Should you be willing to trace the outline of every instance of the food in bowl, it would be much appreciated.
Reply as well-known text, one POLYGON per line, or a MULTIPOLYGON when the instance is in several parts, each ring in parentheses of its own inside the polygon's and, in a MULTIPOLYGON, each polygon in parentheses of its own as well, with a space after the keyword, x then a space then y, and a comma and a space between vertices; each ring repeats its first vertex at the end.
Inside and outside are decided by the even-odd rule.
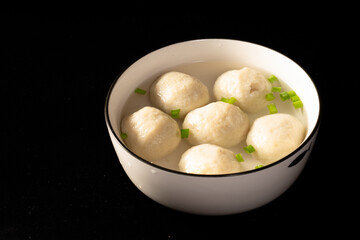
POLYGON ((256 112, 266 107, 268 103, 264 96, 271 92, 272 85, 265 77, 262 73, 251 68, 247 67, 242 67, 244 68, 234 70, 230 70, 223 73, 218 77, 214 85, 213 91, 216 99, 221 101, 221 98, 229 98, 234 97, 236 100, 234 104, 240 107, 243 111, 250 112, 256 112))
POLYGON ((175 120, 157 108, 146 106, 123 119, 121 123, 121 128, 123 132, 122 137, 129 148, 136 154, 149 161, 154 161, 165 156, 177 147, 181 140, 179 127, 175 120))
POLYGON ((289 114, 279 113, 262 116, 256 119, 252 125, 246 140, 247 144, 253 146, 256 151, 252 152, 254 156, 265 164, 269 164, 283 158, 298 147, 304 139, 306 130, 303 124, 295 117, 289 114))
MULTIPOLYGON (((223 215, 240 213, 254 209, 264 205, 275 199, 287 190, 299 176, 306 165, 313 148, 320 125, 320 102, 316 88, 311 79, 303 69, 293 61, 280 53, 266 47, 243 41, 224 39, 201 39, 174 44, 154 51, 136 61, 119 76, 110 87, 105 104, 105 120, 111 141, 124 172, 138 189, 147 196, 160 204, 173 209, 189 213, 205 215, 223 215), (183 138, 173 152, 155 162, 148 161, 133 153, 126 144, 122 136, 120 123, 124 116, 129 115, 145 106, 151 106, 148 94, 142 95, 145 91, 139 91, 135 94, 133 89, 140 88, 147 91, 154 80, 164 73, 171 71, 184 72, 201 80, 211 90, 215 81, 221 74, 232 69, 238 69, 248 66, 261 72, 267 77, 273 74, 277 76, 281 84, 281 92, 275 92, 268 95, 269 103, 274 104, 278 113, 288 113, 299 119, 306 128, 306 135, 299 147, 288 155, 274 163, 258 168, 261 163, 253 157, 253 153, 247 154, 243 148, 247 147, 245 140, 236 146, 228 148, 238 156, 240 152, 244 161, 240 162, 242 167, 241 172, 229 174, 190 174, 180 171, 178 163, 182 154, 192 146, 183 138), (288 97, 294 93, 283 94, 284 102, 278 97, 284 92, 289 92, 293 88, 301 99, 292 103, 288 97)), ((250 124, 257 118, 270 113, 267 107, 256 113, 248 113, 250 124)), ((210 101, 216 101, 212 91, 209 91, 210 101)), ((181 119, 176 119, 177 123, 181 126, 181 119)))
POLYGON ((172 71, 166 73, 162 75, 156 80, 155 80, 150 89, 150 100, 153 105, 167 113, 171 114, 171 111, 178 110, 177 117, 184 118, 188 112, 197 108, 203 106, 209 102, 209 93, 207 88, 201 81, 194 77, 187 74, 180 72, 172 71))
POLYGON ((187 139, 192 146, 206 143, 215 144, 224 147, 231 147, 239 144, 243 140, 245 139, 249 129, 249 122, 247 114, 241 110, 238 106, 220 101, 217 101, 196 109, 188 113, 185 118, 182 125, 184 129, 189 129, 189 135, 187 139))
POLYGON ((209 144, 200 144, 189 149, 182 154, 179 164, 179 170, 187 173, 200 174, 226 174, 240 172, 241 170, 241 166, 237 160, 234 153, 232 151, 217 145, 209 144))
MULTIPOLYGON (((127 135, 125 142, 132 151, 147 160, 164 167, 171 161, 171 169, 198 174, 224 174, 249 170, 264 166, 274 162, 285 156, 297 148, 305 137, 305 127, 295 115, 302 117, 302 107, 296 110, 285 96, 289 91, 294 92, 284 83, 271 74, 267 77, 258 70, 248 67, 244 67, 222 71, 217 71, 212 76, 205 79, 206 85, 195 75, 199 75, 197 71, 180 71, 198 67, 203 71, 213 71, 213 68, 204 69, 204 65, 212 63, 193 63, 186 67, 180 66, 164 73, 150 82, 143 91, 136 90, 133 94, 137 99, 132 98, 130 102, 136 102, 144 98, 143 94, 149 93, 143 105, 149 105, 153 107, 145 107, 137 112, 122 120, 121 129, 122 133, 127 135), (185 161, 183 155, 194 146, 198 146, 203 144, 224 148, 232 153, 232 164, 236 165, 232 171, 221 167, 215 170, 200 170, 199 164, 204 164, 203 169, 208 169, 206 162, 198 158, 198 165, 194 164, 195 159, 201 151, 194 153, 197 148, 185 155, 193 156, 191 161, 185 161), (157 126, 156 117, 150 117, 145 114, 138 114, 145 109, 158 109, 157 113, 165 119, 171 132, 166 131, 164 127, 153 127, 151 121, 157 126), (197 167, 198 171, 186 166, 185 162, 197 167), (128 123, 131 118, 135 119, 130 128, 128 123), (209 94, 208 88, 213 88, 213 96, 209 94), (236 162, 236 154, 242 160, 236 162), (285 128, 291 123, 294 128, 285 128), (133 133, 127 133, 128 129, 132 129, 133 133), (286 134, 293 137, 284 138, 286 134), (145 132, 151 135, 145 137, 145 132), (178 129, 174 128, 176 122, 178 129), (249 133, 250 125, 252 129, 249 133), (241 109, 245 108, 246 112, 241 109)), ((297 100, 301 99, 296 94, 297 100)), ((201 149, 208 145, 204 145, 201 149)))

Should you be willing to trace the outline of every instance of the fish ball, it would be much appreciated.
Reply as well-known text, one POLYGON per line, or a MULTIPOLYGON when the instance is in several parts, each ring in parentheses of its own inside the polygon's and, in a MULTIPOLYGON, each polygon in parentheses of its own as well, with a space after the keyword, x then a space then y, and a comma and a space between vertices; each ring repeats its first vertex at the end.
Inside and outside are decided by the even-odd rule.
POLYGON ((284 157, 296 149, 302 142, 305 136, 305 127, 297 118, 291 115, 282 113, 275 113, 277 114, 266 115, 255 120, 247 136, 246 143, 254 147, 255 151, 252 153, 254 157, 261 161, 265 164, 269 164, 278 160, 284 157))
POLYGON ((193 147, 184 152, 181 157, 179 164, 179 170, 187 173, 202 174, 225 174, 239 172, 241 171, 241 164, 237 161, 234 153, 229 150, 216 145, 208 144, 202 144, 193 147))
POLYGON ((194 109, 205 105, 210 101, 209 93, 207 88, 201 81, 194 77, 184 73, 172 71, 164 74, 157 79, 152 85, 150 89, 150 100, 154 106, 162 110, 166 113, 170 114, 171 110, 180 109, 179 117, 182 118, 189 112, 194 109))
POLYGON ((154 161, 165 156, 177 147, 181 140, 180 130, 177 122, 168 115, 161 111, 153 107, 145 107, 130 115, 124 118, 121 123, 121 132, 126 134, 127 136, 124 140, 125 144, 129 147, 129 149, 139 156, 149 161, 154 161))
POLYGON ((192 145, 207 143, 215 144, 224 147, 229 147, 237 145, 245 138, 249 128, 249 122, 247 114, 238 107, 228 103, 217 101, 196 109, 188 113, 184 120, 183 125, 183 129, 189 129, 189 137, 187 138, 188 142, 192 145))
POLYGON ((224 73, 219 76, 216 81, 214 85, 213 91, 216 99, 220 101, 222 97, 227 98, 235 97, 237 101, 234 104, 239 106, 243 111, 251 113, 256 112, 266 107, 268 103, 266 100, 265 95, 271 92, 272 85, 265 77, 264 75, 257 71, 247 67, 245 67, 239 70, 231 70, 224 73))

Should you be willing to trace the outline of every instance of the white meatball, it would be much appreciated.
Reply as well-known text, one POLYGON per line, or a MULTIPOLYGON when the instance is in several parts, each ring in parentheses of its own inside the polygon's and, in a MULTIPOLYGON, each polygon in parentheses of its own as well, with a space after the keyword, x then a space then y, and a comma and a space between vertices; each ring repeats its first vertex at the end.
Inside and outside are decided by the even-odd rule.
POLYGON ((245 138, 249 128, 249 122, 247 114, 242 111, 238 106, 231 104, 218 101, 196 109, 188 113, 184 120, 183 125, 183 129, 189 129, 189 136, 187 139, 191 145, 196 145, 204 143, 209 143, 218 145, 224 147, 229 147, 234 146, 241 142, 245 138))
POLYGON ((184 73, 178 72, 168 72, 159 77, 152 85, 150 89, 150 99, 154 106, 162 110, 166 113, 170 114, 171 110, 180 109, 179 117, 182 118, 190 111, 201 106, 206 105, 209 101, 209 93, 207 87, 199 80, 191 76, 184 73))
POLYGON ((231 151, 227 149, 220 147, 216 145, 208 144, 202 144, 193 147, 184 152, 180 159, 179 166, 179 170, 187 173, 202 174, 225 174, 239 172, 241 171, 241 165, 236 159, 235 154, 231 151))
POLYGON ((177 122, 168 115, 158 109, 151 107, 145 107, 130 115, 124 118, 121 123, 121 132, 127 134, 127 138, 124 139, 125 143, 132 152, 149 161, 155 161, 171 152, 177 147, 181 140, 180 130, 177 122))
POLYGON ((264 75, 257 71, 247 67, 245 67, 239 70, 231 70, 224 73, 218 77, 214 85, 213 91, 216 99, 220 101, 222 97, 227 98, 235 97, 237 101, 234 103, 237 105, 243 110, 250 113, 258 111, 266 107, 268 103, 266 100, 265 95, 271 92, 272 85, 265 77, 264 75))
POLYGON ((254 157, 261 161, 265 164, 269 164, 283 158, 297 148, 303 140, 305 136, 305 126, 296 118, 288 114, 278 113, 276 114, 272 114, 261 117, 255 120, 248 134, 246 141, 248 145, 252 145, 256 151, 252 153, 254 157))

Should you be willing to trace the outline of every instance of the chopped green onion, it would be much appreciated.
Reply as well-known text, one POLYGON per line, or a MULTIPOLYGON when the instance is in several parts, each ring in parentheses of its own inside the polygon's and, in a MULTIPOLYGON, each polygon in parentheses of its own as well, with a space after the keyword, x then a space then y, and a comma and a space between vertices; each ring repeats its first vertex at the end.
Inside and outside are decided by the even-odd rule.
POLYGON ((235 155, 236 158, 238 162, 244 162, 244 160, 241 154, 239 153, 235 155))
POLYGON ((271 75, 268 79, 269 82, 272 83, 278 80, 276 76, 275 75, 271 75))
POLYGON ((189 129, 183 129, 179 130, 181 131, 181 138, 188 138, 189 134, 189 129))
POLYGON ((281 87, 272 87, 272 92, 280 92, 281 91, 281 87))
POLYGON ((140 88, 136 88, 134 92, 138 94, 145 95, 147 91, 143 89, 140 88))
POLYGON ((254 167, 256 168, 254 169, 257 169, 263 167, 265 165, 258 165, 254 167))
POLYGON ((302 108, 303 106, 303 104, 301 100, 293 102, 293 106, 297 109, 298 108, 302 108))
POLYGON ((251 145, 247 145, 249 146, 244 147, 244 149, 246 153, 250 154, 254 152, 255 152, 255 148, 251 145))
POLYGON ((229 99, 229 103, 232 104, 234 104, 236 102, 236 98, 232 97, 229 99))
POLYGON ((273 103, 272 103, 268 105, 267 106, 270 114, 273 114, 278 112, 275 104, 273 103))
POLYGON ((289 93, 288 94, 290 98, 298 94, 294 93, 296 92, 292 90, 287 92, 289 93))
POLYGON ((174 118, 179 118, 180 110, 181 109, 173 109, 175 110, 171 110, 171 117, 174 118))
POLYGON ((280 93, 280 97, 282 101, 284 101, 290 98, 289 93, 285 91, 285 92, 280 93))
POLYGON ((229 98, 226 98, 222 97, 221 100, 223 102, 231 104, 234 104, 236 100, 236 98, 232 97, 228 99, 229 98))
POLYGON ((292 95, 291 100, 292 102, 296 102, 300 100, 299 96, 297 95, 293 96, 292 95))
POLYGON ((120 136, 122 139, 125 139, 129 136, 125 133, 121 133, 120 136))
POLYGON ((269 93, 265 95, 265 97, 267 101, 271 101, 275 99, 275 97, 273 93, 269 93))

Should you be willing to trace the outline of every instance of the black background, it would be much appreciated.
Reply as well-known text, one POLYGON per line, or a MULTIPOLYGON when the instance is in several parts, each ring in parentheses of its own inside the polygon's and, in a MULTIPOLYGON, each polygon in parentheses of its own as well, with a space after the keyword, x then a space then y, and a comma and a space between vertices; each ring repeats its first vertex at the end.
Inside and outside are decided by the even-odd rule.
POLYGON ((337 80, 331 72, 334 67, 332 56, 337 50, 334 46, 341 27, 322 18, 316 21, 295 23, 286 21, 276 22, 270 19, 254 24, 251 19, 210 15, 202 16, 194 12, 189 11, 180 13, 139 15, 105 14, 61 14, 8 13, 0 15, 1 27, 1 115, 5 123, 1 127, 0 230, 0 239, 185 239, 191 236, 206 237, 229 232, 239 237, 246 233, 274 236, 288 235, 289 228, 296 236, 337 231, 339 222, 343 222, 338 200, 342 190, 332 173, 336 166, 326 155, 329 140, 325 134, 332 129, 331 111, 334 107, 333 92, 337 80), (108 135, 104 119, 104 104, 108 89, 119 73, 139 58, 152 51, 176 42, 202 38, 227 38, 248 41, 269 47, 289 57, 299 64, 312 78, 320 94, 322 103, 322 122, 317 142, 308 163, 300 177, 290 189, 277 199, 265 206, 249 212, 229 216, 211 217, 186 214, 163 207, 145 196, 130 182, 118 161, 108 135))

